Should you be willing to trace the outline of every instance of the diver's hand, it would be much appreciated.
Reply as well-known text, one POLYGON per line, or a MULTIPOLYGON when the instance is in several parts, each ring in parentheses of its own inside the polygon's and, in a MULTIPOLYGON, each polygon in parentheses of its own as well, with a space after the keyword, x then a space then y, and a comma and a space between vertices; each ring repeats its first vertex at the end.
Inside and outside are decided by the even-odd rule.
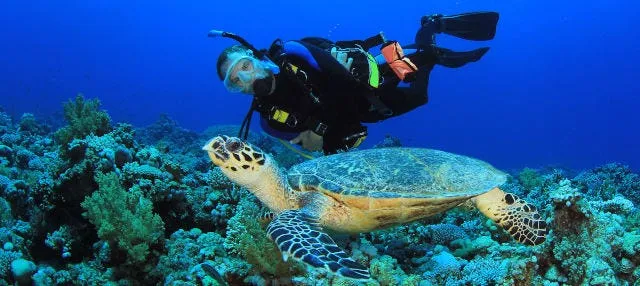
POLYGON ((323 137, 317 134, 310 130, 301 132, 297 137, 289 141, 292 144, 300 144, 305 149, 311 151, 322 151, 323 143, 323 137))
POLYGON ((352 63, 353 63, 353 58, 347 58, 347 53, 345 52, 338 52, 336 47, 333 47, 330 52, 333 57, 344 67, 349 71, 350 71, 352 63))

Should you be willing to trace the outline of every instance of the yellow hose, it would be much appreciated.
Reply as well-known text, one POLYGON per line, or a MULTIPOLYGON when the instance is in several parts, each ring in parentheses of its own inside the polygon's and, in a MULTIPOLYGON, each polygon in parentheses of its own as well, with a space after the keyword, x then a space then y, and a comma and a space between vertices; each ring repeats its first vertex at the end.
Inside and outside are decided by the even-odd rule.
POLYGON ((310 160, 315 158, 315 157, 308 153, 306 153, 292 146, 292 144, 287 141, 283 140, 279 138, 275 138, 286 147, 292 151, 296 153, 305 158, 310 160))

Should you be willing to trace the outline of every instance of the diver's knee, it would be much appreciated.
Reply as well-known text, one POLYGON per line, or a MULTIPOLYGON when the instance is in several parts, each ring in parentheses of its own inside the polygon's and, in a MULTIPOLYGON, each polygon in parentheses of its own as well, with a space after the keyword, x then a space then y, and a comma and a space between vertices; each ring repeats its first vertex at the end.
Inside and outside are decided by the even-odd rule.
POLYGON ((443 27, 442 21, 443 15, 441 14, 435 14, 431 15, 426 15, 421 17, 421 27, 426 27, 430 29, 435 33, 440 33, 442 30, 442 25, 443 27))
POLYGON ((409 97, 408 99, 409 105, 413 106, 413 108, 411 109, 427 104, 428 102, 428 93, 426 92, 418 92, 414 91, 409 94, 408 93, 409 97))
POLYGON ((429 94, 425 93, 419 98, 418 102, 418 106, 426 105, 428 102, 428 95, 429 94))
POLYGON ((432 15, 430 16, 423 16, 421 20, 421 26, 415 35, 414 42, 419 46, 427 47, 435 44, 435 34, 441 32, 442 27, 440 19, 442 18, 442 15, 432 15))

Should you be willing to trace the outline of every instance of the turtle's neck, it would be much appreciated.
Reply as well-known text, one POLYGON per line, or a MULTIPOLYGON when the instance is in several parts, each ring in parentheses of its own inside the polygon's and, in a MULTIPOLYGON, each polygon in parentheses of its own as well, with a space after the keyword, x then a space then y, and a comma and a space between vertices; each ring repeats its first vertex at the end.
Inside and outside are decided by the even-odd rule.
POLYGON ((255 196, 273 212, 278 213, 286 209, 290 209, 293 207, 291 203, 291 191, 287 181, 286 180, 286 174, 278 167, 273 158, 268 158, 266 163, 263 167, 263 172, 253 183, 248 185, 247 187, 255 196))

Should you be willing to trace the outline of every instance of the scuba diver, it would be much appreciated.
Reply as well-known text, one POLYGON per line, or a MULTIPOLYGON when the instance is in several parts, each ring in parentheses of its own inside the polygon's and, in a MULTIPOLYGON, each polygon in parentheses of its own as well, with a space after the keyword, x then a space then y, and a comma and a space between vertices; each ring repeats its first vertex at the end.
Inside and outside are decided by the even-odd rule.
POLYGON ((261 118, 261 126, 268 134, 301 146, 308 151, 323 151, 325 155, 345 151, 358 146, 367 137, 367 127, 362 123, 373 123, 403 114, 427 103, 429 76, 434 65, 457 68, 479 60, 490 48, 484 47, 469 51, 460 52, 436 46, 435 34, 444 33, 467 40, 482 41, 494 39, 499 14, 495 12, 474 12, 447 16, 439 14, 423 17, 413 44, 403 47, 396 41, 387 40, 382 33, 364 40, 344 41, 333 42, 322 38, 310 37, 292 41, 275 40, 268 50, 258 50, 241 37, 231 33, 214 30, 209 32, 209 37, 222 36, 237 40, 240 44, 226 48, 217 59, 217 73, 228 91, 253 95, 253 101, 241 128, 239 137, 247 137, 253 111, 259 111, 261 118), (368 50, 379 45, 381 54, 374 57, 368 50))

